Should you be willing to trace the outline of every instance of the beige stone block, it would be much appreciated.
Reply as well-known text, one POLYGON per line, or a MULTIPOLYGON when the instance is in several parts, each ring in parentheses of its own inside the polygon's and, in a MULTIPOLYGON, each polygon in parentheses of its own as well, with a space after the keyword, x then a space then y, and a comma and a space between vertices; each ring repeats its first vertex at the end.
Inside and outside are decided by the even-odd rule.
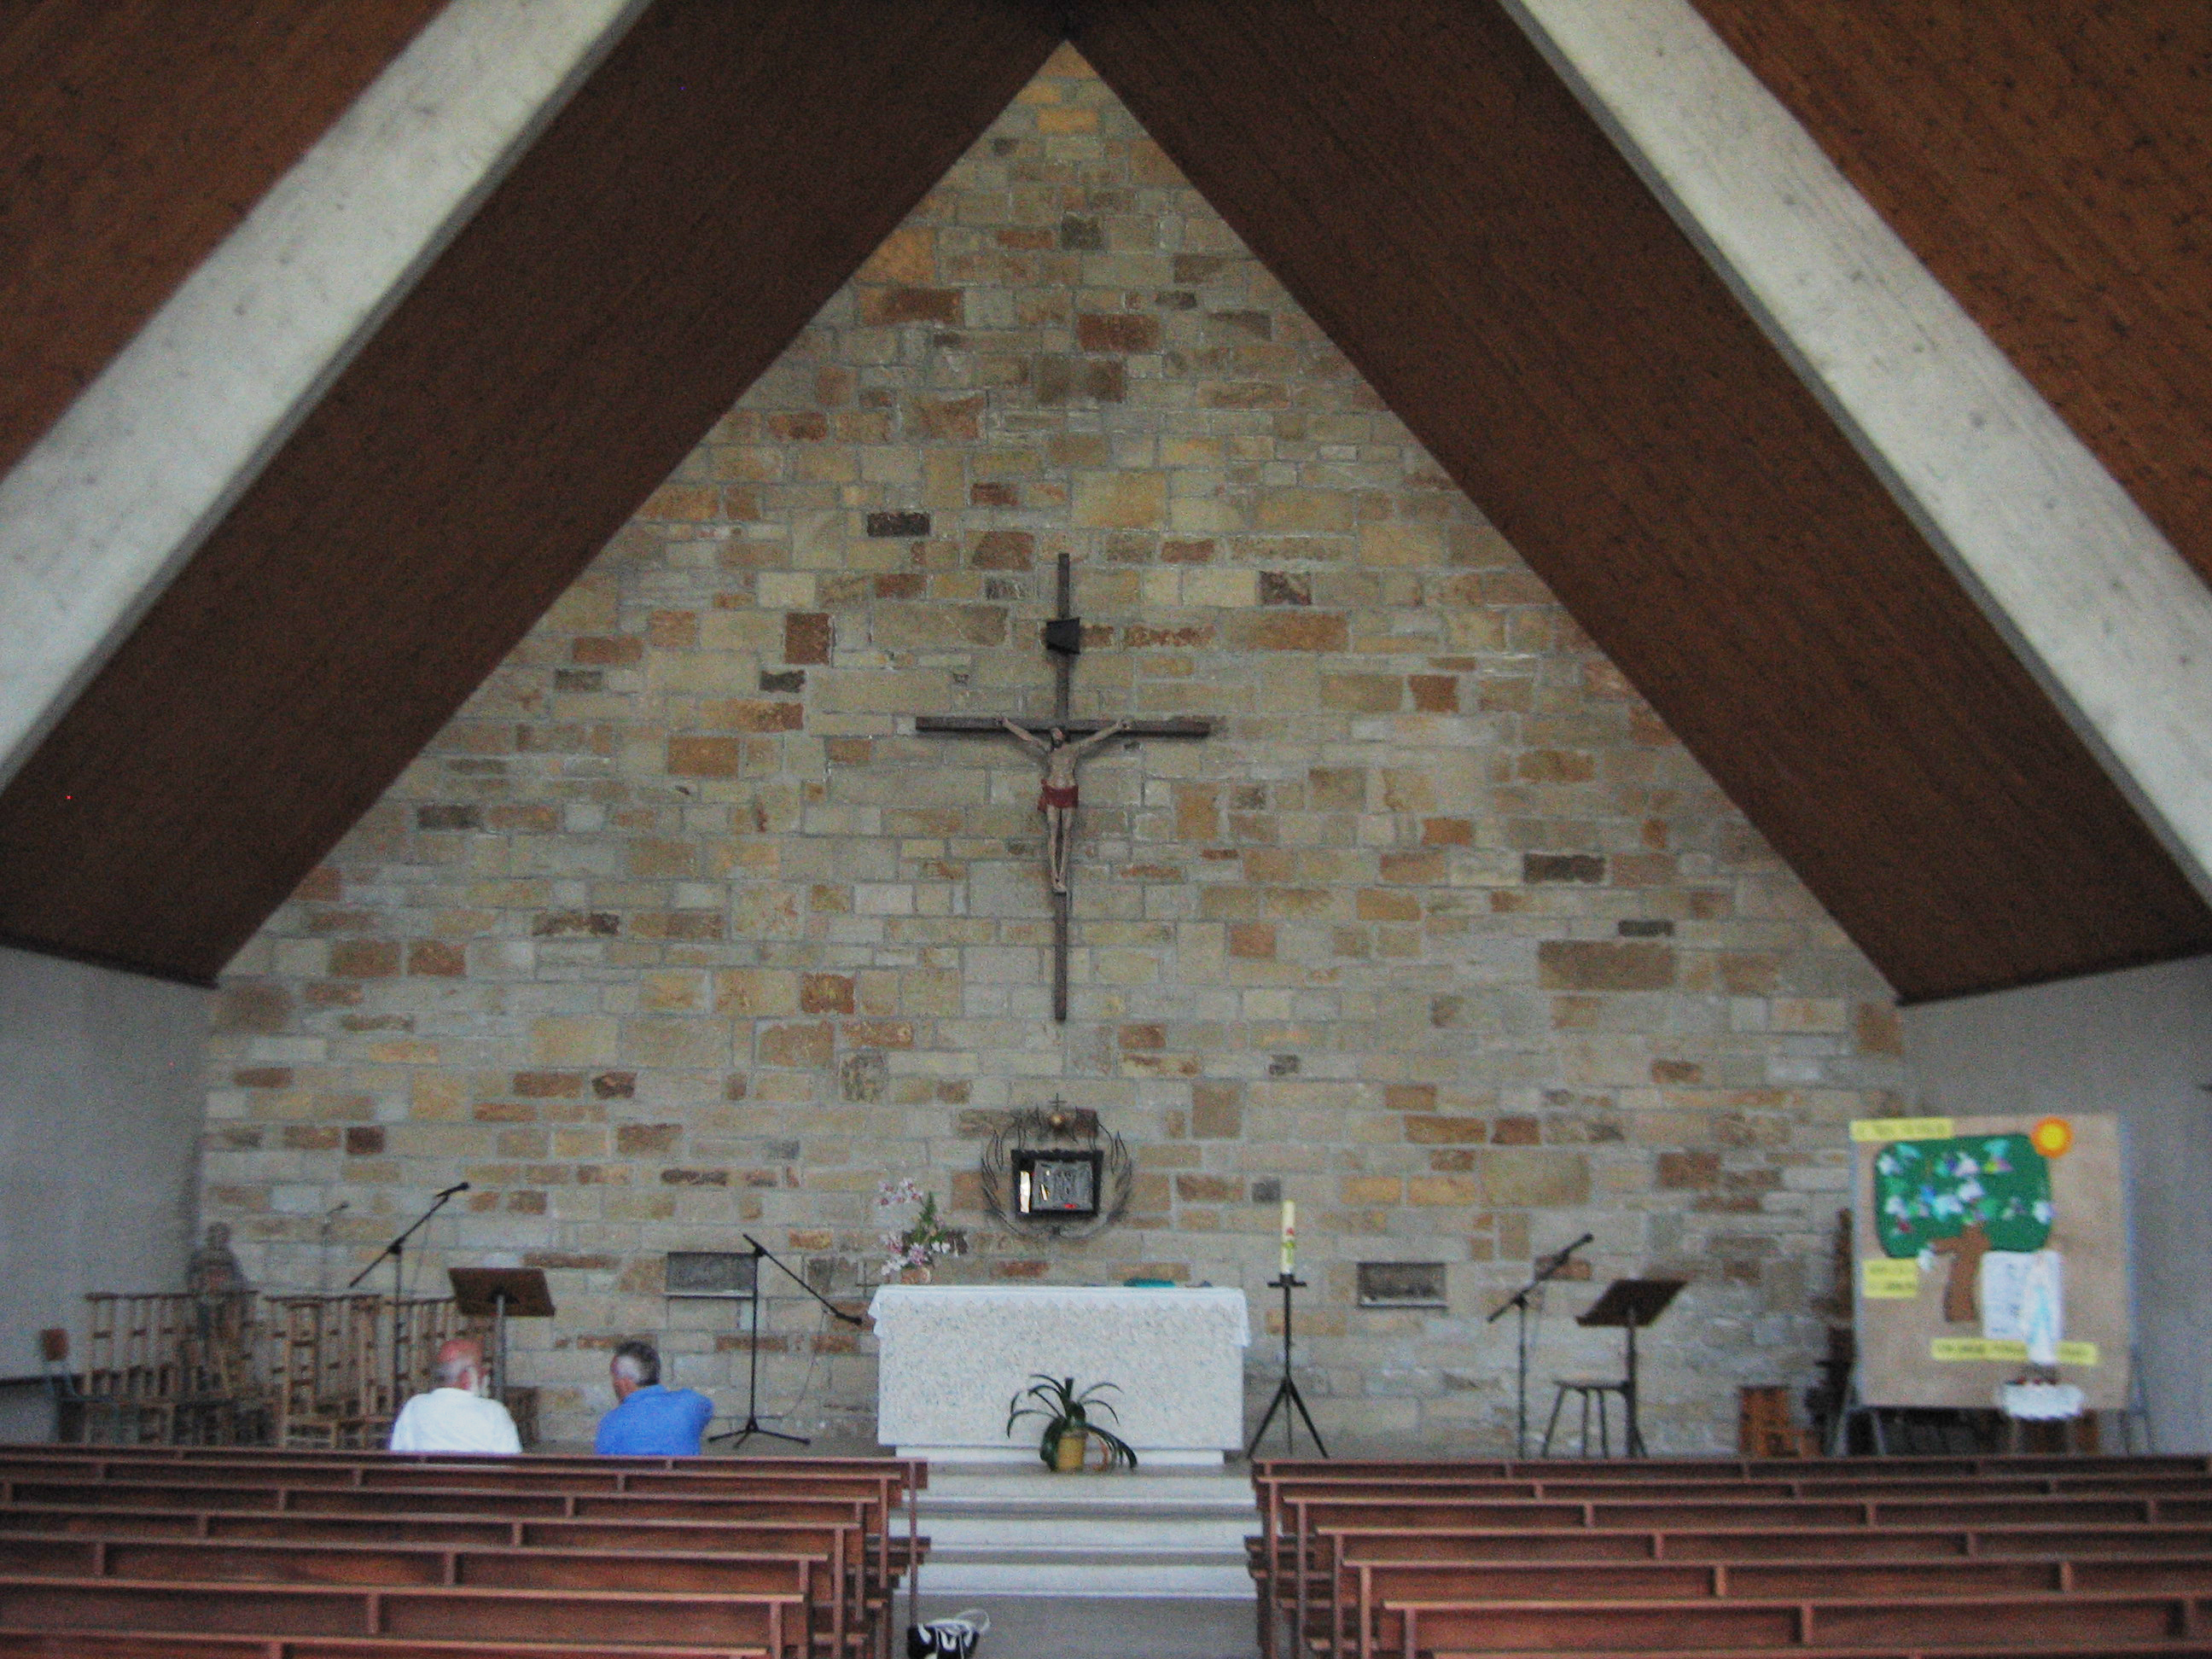
POLYGON ((545 1066, 612 1063, 617 1058, 617 1026, 614 1019, 604 1018, 548 1018, 533 1021, 531 1030, 531 1058, 533 1065, 545 1066))
POLYGON ((705 976, 696 971, 665 971, 643 974, 639 980, 639 1006, 647 1012, 666 1013, 697 1011, 703 1007, 705 976))
POLYGON ((714 976, 714 1012, 718 1014, 739 1017, 783 1018, 798 1012, 799 976, 795 971, 764 969, 735 969, 719 971, 714 976))
POLYGON ((728 1026, 724 1022, 703 1019, 642 1018, 623 1022, 620 1037, 620 1055, 624 1063, 643 1066, 687 1069, 722 1069, 729 1060, 728 1026))
POLYGON ((1358 557, 1363 565, 1389 567, 1419 567, 1443 565, 1447 558, 1443 528, 1433 525, 1391 522, 1361 526, 1358 534, 1358 557))
POLYGON ((878 604, 871 612, 870 635, 875 645, 891 650, 941 648, 955 645, 990 646, 1000 643, 1006 637, 1006 611, 1003 606, 989 605, 895 604, 878 604))
POLYGON ((1826 1034, 1841 1033, 1850 1027, 1848 1006, 1842 1000, 1823 999, 1777 998, 1770 1005, 1768 1029, 1776 1031, 1826 1034))
POLYGON ((1079 472, 1075 477, 1072 522, 1081 528, 1158 528, 1165 522, 1167 509, 1167 478, 1164 473, 1129 471, 1079 472))
POLYGON ((1140 601, 1148 612, 1175 609, 1182 601, 1182 584, 1178 572, 1173 569, 1145 571, 1141 575, 1139 587, 1140 601))
POLYGON ((816 606, 817 579, 812 572, 763 571, 756 577, 756 601, 762 609, 811 611, 816 606))
POLYGON ((1591 1187, 1588 1154, 1563 1148, 1489 1147, 1475 1152, 1474 1176, 1480 1185, 1480 1201, 1498 1208, 1539 1208, 1577 1206, 1588 1203, 1591 1187))
POLYGON ((1364 1175, 1347 1176, 1343 1182, 1342 1201, 1350 1204, 1368 1205, 1371 1204, 1396 1205, 1404 1200, 1404 1183, 1399 1176, 1364 1175))
POLYGON ((1100 983, 1113 985, 1133 985, 1152 983, 1158 976, 1160 964, 1157 957, 1151 952, 1124 950, 1103 950, 1091 952, 1092 977, 1100 983))
POLYGON ((1589 941, 1552 940, 1539 945, 1540 984, 1547 988, 1599 991, 1652 991, 1667 989, 1674 983, 1676 958, 1673 949, 1661 945, 1589 941))
POLYGON ((1184 605, 1194 607, 1215 608, 1249 608, 1258 603, 1258 573, 1250 569, 1200 567, 1186 569, 1182 575, 1182 589, 1184 605))
POLYGON ((1357 508, 1357 498, 1350 493, 1296 488, 1263 489, 1258 498, 1256 525, 1262 532, 1343 533, 1353 528, 1357 508))

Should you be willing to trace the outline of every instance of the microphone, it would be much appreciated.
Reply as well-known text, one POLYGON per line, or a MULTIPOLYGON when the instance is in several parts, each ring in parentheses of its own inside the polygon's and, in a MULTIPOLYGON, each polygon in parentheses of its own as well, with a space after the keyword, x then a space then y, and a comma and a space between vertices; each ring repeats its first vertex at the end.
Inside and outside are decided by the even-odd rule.
POLYGON ((435 1195, 438 1199, 442 1200, 459 1193, 471 1190, 471 1182, 463 1182, 442 1190, 435 1195))
POLYGON ((1594 1242, 1594 1233, 1586 1232, 1583 1236, 1556 1252, 1550 1259, 1554 1267, 1563 1266, 1574 1251, 1594 1242))

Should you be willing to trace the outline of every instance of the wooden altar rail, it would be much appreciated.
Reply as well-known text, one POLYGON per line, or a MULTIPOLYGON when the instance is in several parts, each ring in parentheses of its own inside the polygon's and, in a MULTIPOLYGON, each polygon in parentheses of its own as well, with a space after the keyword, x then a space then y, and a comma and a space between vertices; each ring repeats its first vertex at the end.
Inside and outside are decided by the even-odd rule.
POLYGON ((1881 1646, 1983 1654, 2054 1653, 2071 1642, 2087 1651, 2212 1652, 2201 1602, 2212 1593, 2212 1478, 2203 1460, 2008 1459, 1856 1463, 1837 1480, 1794 1480, 1803 1464, 1675 1466, 1623 1474, 1623 1465, 1392 1465, 1373 1471, 1270 1462, 1255 1472, 1255 1495, 1269 1525, 1249 1546, 1261 1594, 1261 1645, 1273 1653, 1281 1615, 1300 1646, 1334 1655, 1453 1655, 1544 1650, 1605 1652, 1872 1652, 1881 1646))

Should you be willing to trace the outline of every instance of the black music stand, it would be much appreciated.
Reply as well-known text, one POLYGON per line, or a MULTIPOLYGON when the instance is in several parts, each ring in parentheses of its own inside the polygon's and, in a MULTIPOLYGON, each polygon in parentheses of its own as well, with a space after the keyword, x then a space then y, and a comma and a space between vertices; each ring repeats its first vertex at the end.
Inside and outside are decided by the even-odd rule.
POLYGON ((1647 1455, 1638 1425, 1637 1331, 1653 1323, 1687 1281, 1668 1279, 1620 1279, 1613 1281, 1593 1306, 1576 1319, 1579 1325, 1592 1328, 1626 1328, 1626 1371, 1623 1391, 1626 1420, 1626 1455, 1632 1457, 1647 1455))
POLYGON ((556 1311, 544 1270, 533 1268, 514 1269, 452 1267, 449 1273, 458 1311, 468 1318, 492 1317, 495 1322, 496 1395, 504 1401, 508 1387, 506 1322, 508 1317, 552 1317, 556 1311))

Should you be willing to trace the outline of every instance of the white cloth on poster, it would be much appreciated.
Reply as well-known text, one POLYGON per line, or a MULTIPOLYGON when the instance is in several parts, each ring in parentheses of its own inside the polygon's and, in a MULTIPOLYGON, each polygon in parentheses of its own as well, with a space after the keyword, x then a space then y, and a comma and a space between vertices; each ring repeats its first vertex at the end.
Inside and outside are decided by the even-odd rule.
POLYGON ((428 1452, 520 1454, 521 1447, 517 1430, 505 1405, 459 1389, 441 1388, 410 1398, 404 1405, 393 1425, 388 1449, 395 1452, 428 1452))
POLYGON ((1073 1378, 1078 1389, 1104 1381, 1119 1386, 1103 1396, 1116 1410, 1100 1419, 1139 1449, 1201 1451, 1242 1449, 1244 1354, 1252 1336, 1245 1293, 1231 1288, 885 1285, 876 1293, 870 1309, 879 1347, 878 1440, 885 1444, 1004 1452, 1035 1445, 1035 1428, 1018 1424, 1011 1437, 1005 1428, 1009 1401, 1037 1374, 1073 1378))
POLYGON ((2063 1336, 2063 1263, 2060 1252, 2046 1249, 2034 1252, 1986 1252, 1981 1259, 1978 1288, 1985 1339, 2025 1342, 2029 1363, 2047 1366, 2057 1364, 2057 1346, 2063 1336))

